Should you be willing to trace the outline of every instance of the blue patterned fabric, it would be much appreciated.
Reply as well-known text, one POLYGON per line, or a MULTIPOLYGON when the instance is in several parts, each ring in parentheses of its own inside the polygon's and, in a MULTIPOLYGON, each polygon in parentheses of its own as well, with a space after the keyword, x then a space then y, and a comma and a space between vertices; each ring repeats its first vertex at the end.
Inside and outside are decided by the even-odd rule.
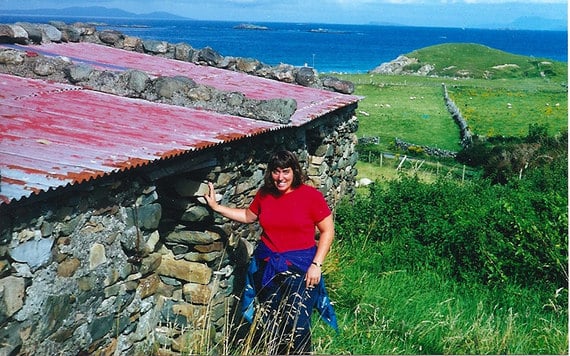
MULTIPOLYGON (((298 270, 307 271, 311 264, 316 251, 316 246, 305 250, 299 250, 282 253, 276 253, 272 251, 264 244, 260 242, 250 262, 246 279, 246 283, 243 295, 242 304, 242 313, 244 317, 249 323, 253 323, 255 304, 255 299, 256 293, 253 276, 258 270, 257 259, 267 261, 261 284, 265 286, 271 281, 274 276, 288 270, 288 264, 293 264, 298 270)), ((335 311, 332 304, 325 287, 324 278, 321 278, 318 286, 316 286, 316 308, 323 320, 334 329, 338 332, 338 325, 335 311)))

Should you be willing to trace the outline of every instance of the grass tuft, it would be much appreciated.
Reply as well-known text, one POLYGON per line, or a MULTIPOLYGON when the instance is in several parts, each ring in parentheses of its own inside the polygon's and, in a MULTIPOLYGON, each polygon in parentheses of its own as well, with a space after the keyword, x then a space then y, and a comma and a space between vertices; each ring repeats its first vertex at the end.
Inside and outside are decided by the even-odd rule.
POLYGON ((543 307, 537 300, 537 292, 510 285, 502 289, 488 289, 483 286, 463 285, 446 276, 442 271, 428 268, 413 272, 406 270, 371 271, 363 268, 360 262, 365 255, 369 265, 382 265, 381 259, 390 258, 382 253, 388 248, 375 242, 363 250, 357 246, 347 246, 340 252, 338 248, 333 252, 335 261, 341 261, 337 272, 327 277, 332 300, 336 302, 340 331, 337 336, 322 323, 314 322, 314 343, 318 354, 568 354, 568 337, 567 316, 565 312, 557 313, 543 307))

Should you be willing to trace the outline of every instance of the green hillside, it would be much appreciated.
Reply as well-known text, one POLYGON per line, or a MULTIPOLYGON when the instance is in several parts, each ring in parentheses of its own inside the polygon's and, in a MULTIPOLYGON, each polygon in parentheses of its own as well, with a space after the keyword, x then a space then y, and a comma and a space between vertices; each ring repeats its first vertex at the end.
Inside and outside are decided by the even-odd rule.
POLYGON ((444 104, 442 93, 442 82, 446 85, 450 95, 467 121, 472 133, 481 137, 526 137, 530 125, 537 124, 547 127, 550 135, 566 131, 568 126, 568 71, 566 63, 511 54, 481 45, 449 43, 418 49, 405 56, 409 58, 416 58, 418 62, 407 66, 406 71, 398 75, 388 73, 346 74, 338 76, 355 83, 355 94, 363 97, 359 104, 358 111, 360 125, 357 135, 361 137, 380 137, 380 144, 375 149, 390 151, 396 137, 415 144, 441 148, 454 151, 460 151, 458 130, 444 104), (434 69, 426 75, 417 75, 421 68, 428 64, 434 69))
POLYGON ((406 55, 409 58, 415 58, 419 62, 406 66, 406 70, 413 73, 417 71, 426 64, 432 65, 434 69, 430 71, 428 75, 456 77, 484 78, 489 79, 512 78, 567 77, 568 72, 566 63, 558 62, 547 59, 530 57, 512 54, 478 44, 466 43, 447 43, 428 47, 414 51, 406 55))

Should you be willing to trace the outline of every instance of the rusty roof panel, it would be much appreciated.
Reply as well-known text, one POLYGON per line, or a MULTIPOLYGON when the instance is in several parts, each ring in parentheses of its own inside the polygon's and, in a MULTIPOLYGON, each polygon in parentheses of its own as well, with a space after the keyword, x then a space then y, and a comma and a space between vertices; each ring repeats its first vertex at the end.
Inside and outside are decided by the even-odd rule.
POLYGON ((85 63, 100 69, 115 70, 137 69, 156 76, 174 76, 181 75, 189 77, 198 83, 214 87, 218 90, 240 92, 252 99, 294 98, 297 102, 297 110, 291 119, 294 125, 300 125, 336 109, 358 101, 358 97, 286 83, 213 67, 196 65, 192 63, 164 58, 136 52, 127 51, 111 47, 83 42, 61 44, 53 43, 31 46, 18 46, 22 49, 36 51, 44 55, 59 56, 67 57, 76 63, 85 63))
MULTIPOLYGON (((85 181, 187 152, 285 127, 284 125, 201 110, 156 103, 92 91, 77 86, 0 74, 0 205, 32 195, 85 181)), ((156 76, 185 75, 202 84, 226 91, 236 91, 254 99, 293 98, 299 104, 290 125, 298 126, 329 112, 357 101, 357 97, 304 87, 251 76, 240 73, 208 67, 87 43, 55 43, 37 46, 1 45, 15 47, 52 56, 62 56, 103 69, 114 70, 138 69, 156 76)))
POLYGON ((169 157, 236 138, 250 136, 281 127, 277 124, 239 117, 121 97, 82 89, 78 87, 0 74, 0 204, 26 197, 39 192, 88 180, 110 173, 146 164, 152 161, 169 157))

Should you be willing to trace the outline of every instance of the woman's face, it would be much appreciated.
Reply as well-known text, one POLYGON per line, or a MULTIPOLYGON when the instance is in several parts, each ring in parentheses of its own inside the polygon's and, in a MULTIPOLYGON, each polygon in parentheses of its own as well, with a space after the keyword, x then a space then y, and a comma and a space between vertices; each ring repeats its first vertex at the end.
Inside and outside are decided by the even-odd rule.
POLYGON ((285 168, 278 168, 274 169, 271 173, 273 181, 277 190, 284 194, 289 193, 292 189, 292 185, 294 176, 293 173, 293 169, 289 167, 285 168))

